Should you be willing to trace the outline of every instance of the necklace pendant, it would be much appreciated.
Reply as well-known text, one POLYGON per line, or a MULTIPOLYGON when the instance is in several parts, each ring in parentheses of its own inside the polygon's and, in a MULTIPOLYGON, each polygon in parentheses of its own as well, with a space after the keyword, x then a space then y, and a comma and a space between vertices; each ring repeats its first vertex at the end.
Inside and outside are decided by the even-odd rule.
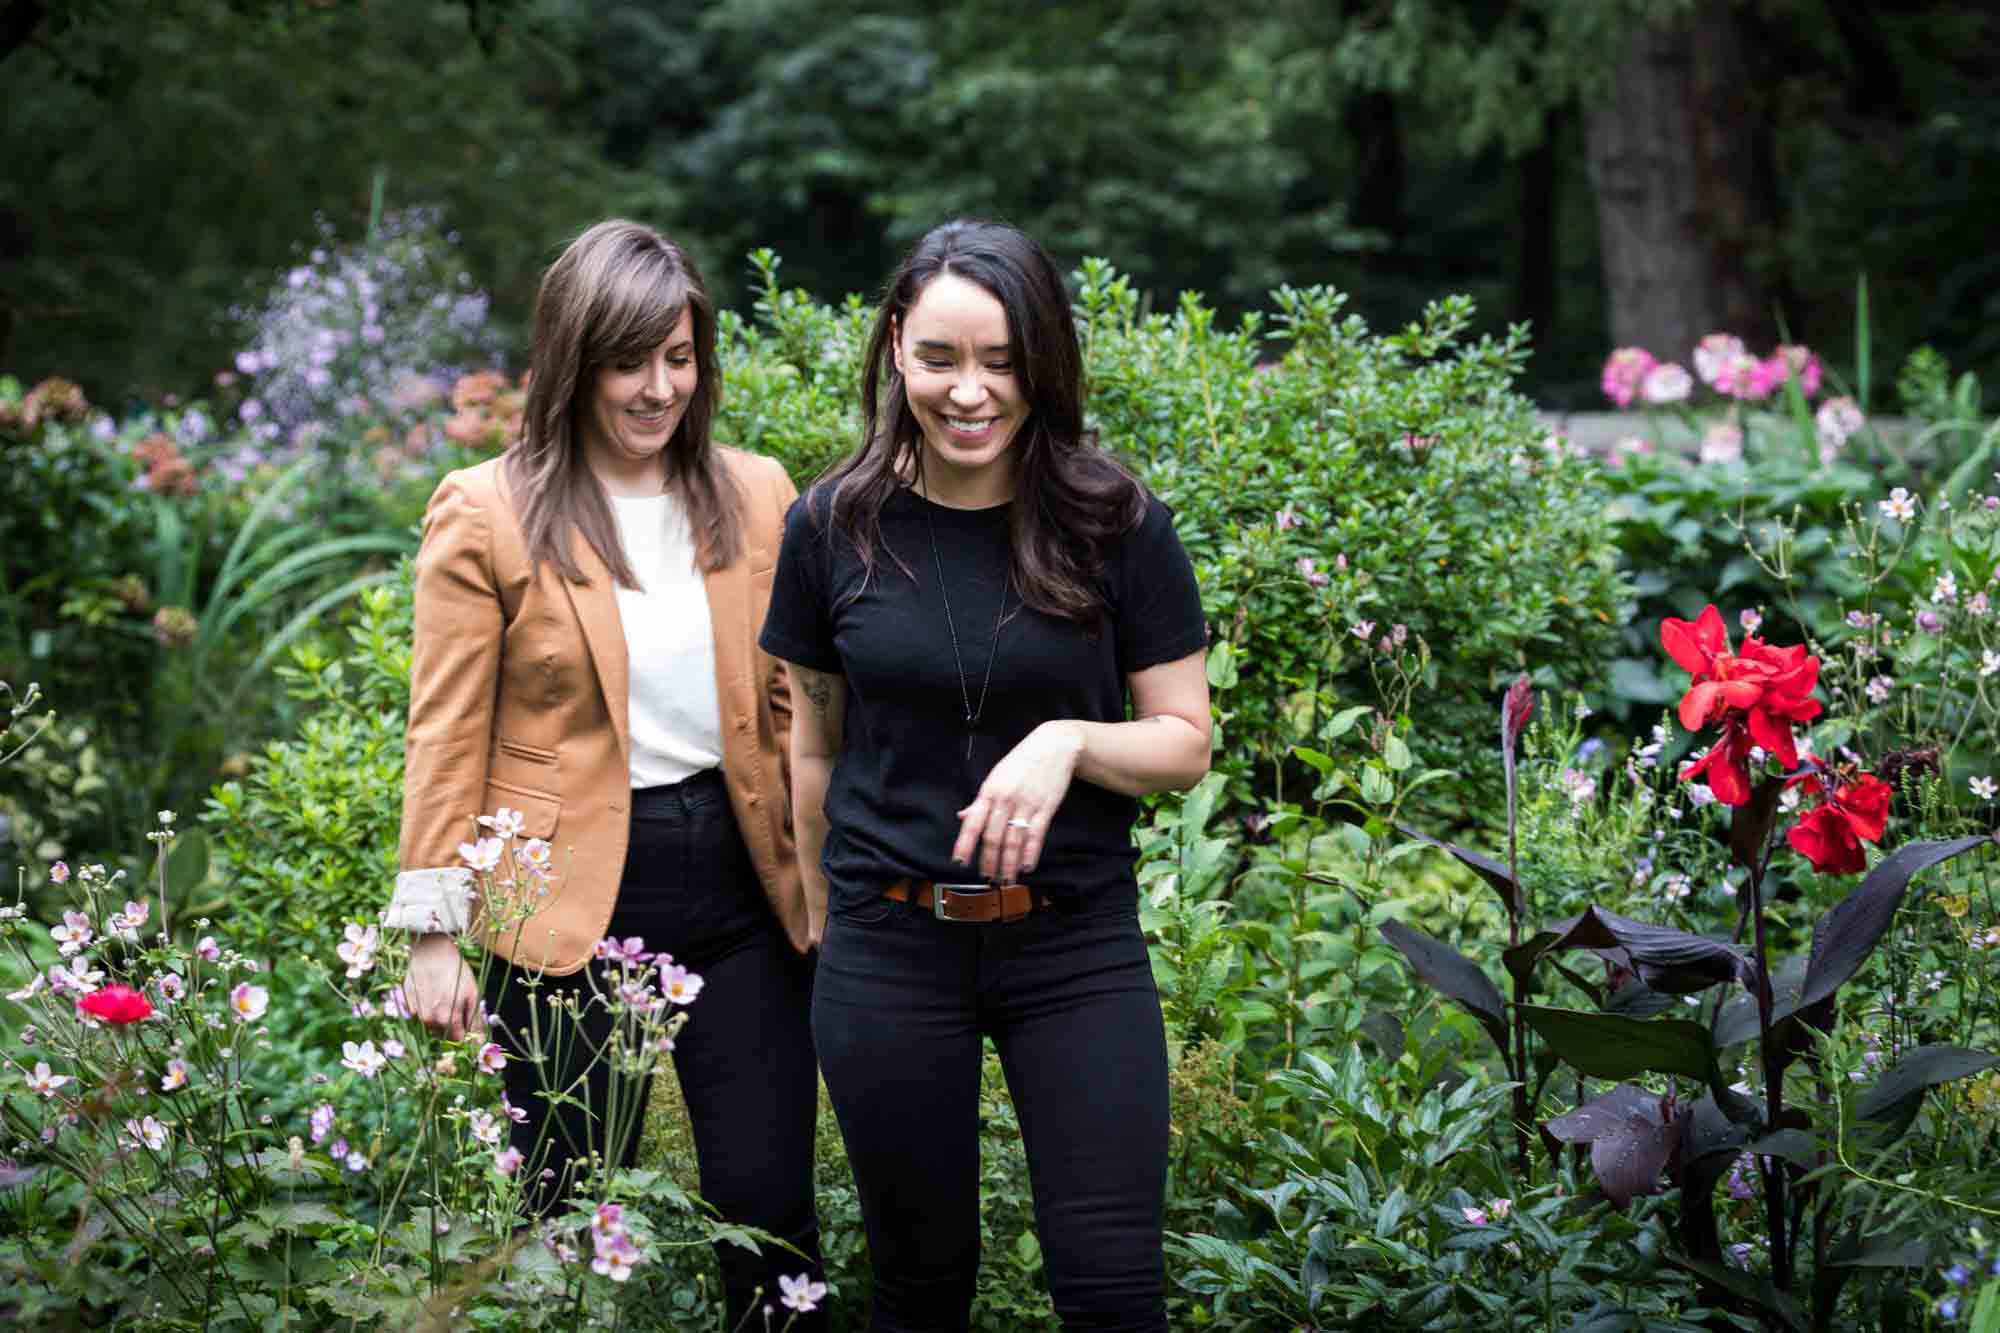
POLYGON ((968 731, 965 756, 967 762, 970 762, 972 756, 973 742, 974 737, 972 733, 968 731))

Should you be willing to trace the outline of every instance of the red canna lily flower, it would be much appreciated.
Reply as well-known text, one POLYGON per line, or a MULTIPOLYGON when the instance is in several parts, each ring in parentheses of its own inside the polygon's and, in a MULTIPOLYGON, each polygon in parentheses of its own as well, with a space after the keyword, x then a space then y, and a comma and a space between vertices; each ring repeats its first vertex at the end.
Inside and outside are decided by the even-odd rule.
POLYGON ((1750 797, 1749 754, 1753 742, 1741 719, 1731 718, 1725 723, 1723 734, 1702 757, 1681 770, 1680 781, 1691 781, 1704 775, 1716 799, 1725 805, 1738 806, 1747 803, 1750 797))
POLYGON ((1719 801, 1740 806, 1749 798, 1748 752, 1752 744, 1763 747, 1789 769, 1800 762, 1791 724, 1818 717, 1822 705, 1813 697, 1820 663, 1801 645, 1777 648, 1754 636, 1746 636, 1740 653, 1732 651, 1720 612, 1711 603, 1693 623, 1669 617, 1661 623, 1661 642, 1668 654, 1695 678, 1679 705, 1679 719, 1690 731, 1721 724, 1724 734, 1703 759, 1682 772, 1682 781, 1705 771, 1719 801))
POLYGON ((1857 873, 1867 868, 1861 843, 1879 841, 1884 831, 1892 792, 1888 783, 1866 772, 1849 780, 1814 773, 1792 780, 1809 794, 1823 794, 1823 802, 1807 812, 1787 835, 1789 843, 1822 873, 1841 875, 1857 873), (1829 780, 1834 784, 1829 795, 1827 789, 1829 780))
POLYGON ((153 1005, 139 992, 125 985, 110 985, 79 998, 75 1005, 79 1011, 114 1024, 127 1024, 144 1019, 153 1012, 153 1005))

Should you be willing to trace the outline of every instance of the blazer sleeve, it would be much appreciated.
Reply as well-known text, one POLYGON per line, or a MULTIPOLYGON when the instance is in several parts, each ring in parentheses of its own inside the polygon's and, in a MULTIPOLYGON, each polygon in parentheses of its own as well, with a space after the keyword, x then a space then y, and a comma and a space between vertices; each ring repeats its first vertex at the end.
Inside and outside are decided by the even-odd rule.
POLYGON ((464 479, 455 473, 440 484, 426 511, 423 538, 415 564, 411 677, 398 879, 383 924, 423 931, 463 932, 469 924, 471 875, 458 854, 459 844, 473 840, 487 777, 505 620, 492 559, 492 512, 469 494, 464 479))
MULTIPOLYGON (((783 661, 765 655, 767 667, 767 690, 777 735, 780 772, 787 810, 787 823, 790 824, 791 763, 790 730, 792 711, 788 667, 783 661)), ((770 467, 774 475, 771 548, 774 559, 781 543, 785 516, 798 494, 797 488, 782 465, 772 459, 770 467)), ((762 626, 753 626, 753 639, 762 626)), ((765 607, 759 607, 760 622, 765 607)))

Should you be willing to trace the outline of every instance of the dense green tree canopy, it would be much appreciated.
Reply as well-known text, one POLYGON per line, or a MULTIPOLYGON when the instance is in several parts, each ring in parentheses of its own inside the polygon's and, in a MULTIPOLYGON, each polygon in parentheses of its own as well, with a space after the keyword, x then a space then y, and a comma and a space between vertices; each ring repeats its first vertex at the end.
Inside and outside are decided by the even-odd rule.
POLYGON ((1259 305, 1277 283, 1335 282, 1377 321, 1400 321, 1445 289, 1473 294, 1489 326, 1530 318, 1540 351, 1530 379, 1547 398, 1585 400, 1625 291, 1600 237, 1622 235, 1616 208, 1629 183, 1585 165, 1608 120, 1641 115, 1627 80, 1635 34, 1655 32, 1650 58, 1693 59, 1686 104, 1615 141, 1733 153, 1744 185, 1689 217, 1679 244, 1705 244, 1741 296, 1734 315, 1826 345, 1847 340, 1855 275, 1872 275, 1883 360, 1922 339, 1975 366, 2000 348, 1984 222, 2000 192, 2000 111, 1985 92, 2000 23, 1975 0, 1412 0, 1388 6, 1349 0, 1130 0, 943 6, 906 0, 437 0, 401 7, 342 0, 242 0, 226 5, 99 0, 0 4, 0 67, 10 87, 0 133, 0 362, 29 375, 61 370, 103 387, 167 388, 196 381, 229 345, 225 315, 312 235, 316 216, 357 235, 379 174, 392 204, 441 206, 475 277, 518 322, 545 256, 583 221, 637 212, 687 238, 726 297, 744 279, 743 254, 763 244, 785 255, 788 276, 826 297, 872 289, 908 239, 944 216, 978 212, 1019 222, 1064 257, 1110 256, 1157 302, 1197 288, 1228 313, 1259 305))

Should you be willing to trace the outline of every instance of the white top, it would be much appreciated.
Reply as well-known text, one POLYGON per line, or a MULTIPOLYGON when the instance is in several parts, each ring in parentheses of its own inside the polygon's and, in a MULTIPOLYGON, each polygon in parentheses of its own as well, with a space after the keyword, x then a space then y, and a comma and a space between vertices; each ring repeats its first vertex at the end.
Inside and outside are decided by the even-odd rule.
MULTIPOLYGON (((628 713, 631 742, 630 785, 635 788, 672 784, 721 763, 720 709, 715 680, 713 629, 703 576, 696 563, 693 536, 685 508, 674 495, 610 499, 627 559, 642 589, 615 589, 628 655, 628 713)), ((392 899, 381 918, 384 925, 424 932, 461 933, 469 927, 471 873, 464 865, 400 871, 392 899)))
POLYGON ((720 764, 722 752, 720 712, 715 676, 714 637, 704 578, 696 562, 696 548, 686 508, 677 496, 610 497, 626 556, 641 589, 616 588, 616 597, 628 653, 628 714, 631 743, 630 779, 633 789, 675 783, 720 764))

